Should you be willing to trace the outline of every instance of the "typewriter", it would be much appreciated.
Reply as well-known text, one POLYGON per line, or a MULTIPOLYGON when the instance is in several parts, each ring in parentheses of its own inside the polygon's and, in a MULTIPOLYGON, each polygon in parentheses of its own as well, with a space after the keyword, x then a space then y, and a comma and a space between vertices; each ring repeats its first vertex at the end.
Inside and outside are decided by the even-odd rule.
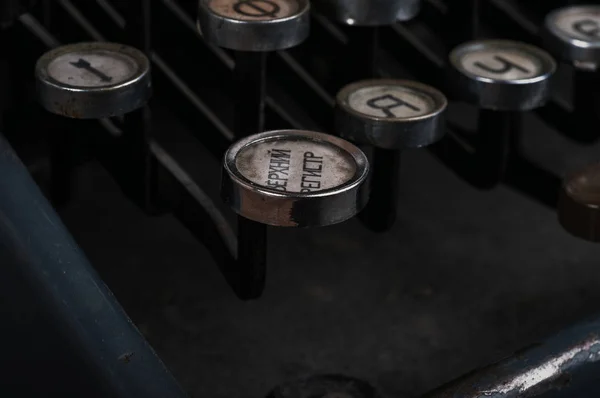
POLYGON ((594 318, 600 298, 600 156, 600 3, 558 0, 3 0, 0 6, 0 133, 1 392, 3 397, 113 397, 430 398, 600 397, 600 318, 594 318))

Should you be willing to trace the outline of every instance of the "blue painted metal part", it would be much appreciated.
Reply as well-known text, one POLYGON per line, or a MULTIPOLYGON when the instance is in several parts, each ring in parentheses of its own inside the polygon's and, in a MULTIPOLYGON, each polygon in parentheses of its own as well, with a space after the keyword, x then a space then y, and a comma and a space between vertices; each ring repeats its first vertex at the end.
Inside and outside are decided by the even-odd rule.
POLYGON ((158 398, 186 396, 170 373, 128 317, 85 257, 6 140, 0 134, 0 277, 5 285, 11 283, 7 276, 23 281, 24 292, 20 291, 21 295, 36 302, 51 320, 50 325, 55 328, 82 361, 87 373, 92 374, 99 389, 105 391, 101 396, 158 398))

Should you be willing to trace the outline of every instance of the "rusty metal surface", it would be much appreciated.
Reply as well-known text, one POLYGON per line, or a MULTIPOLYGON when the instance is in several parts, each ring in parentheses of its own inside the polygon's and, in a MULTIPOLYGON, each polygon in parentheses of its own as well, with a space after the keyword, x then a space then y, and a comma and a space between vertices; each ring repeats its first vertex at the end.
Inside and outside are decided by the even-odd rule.
POLYGON ((525 351, 480 371, 475 372, 453 383, 425 396, 427 398, 447 398, 451 397, 472 398, 481 397, 504 398, 531 397, 568 387, 573 373, 578 372, 583 368, 600 360, 600 318, 593 321, 576 326, 563 332, 540 345, 536 345, 525 351))

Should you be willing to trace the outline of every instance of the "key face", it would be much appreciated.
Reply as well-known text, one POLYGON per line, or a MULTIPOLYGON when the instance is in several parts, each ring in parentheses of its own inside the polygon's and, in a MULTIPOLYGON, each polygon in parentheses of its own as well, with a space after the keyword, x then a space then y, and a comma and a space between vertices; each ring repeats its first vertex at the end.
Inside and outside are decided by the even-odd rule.
POLYGON ((286 49, 300 44, 308 36, 310 27, 309 4, 308 0, 199 0, 197 28, 207 41, 224 48, 242 51, 273 51, 286 49))
POLYGON ((554 11, 547 15, 545 22, 545 27, 543 36, 545 45, 564 60, 573 63, 590 63, 594 65, 589 67, 594 67, 600 60, 600 6, 596 5, 587 5, 583 6, 572 6, 559 9, 554 11))
POLYGON ((530 50, 529 46, 515 45, 514 46, 498 44, 491 42, 475 42, 471 45, 465 45, 453 51, 451 58, 454 67, 460 71, 475 78, 483 78, 498 81, 517 82, 543 76, 547 74, 548 70, 544 68, 546 60, 541 57, 539 53, 530 50))
POLYGON ((143 106, 151 96, 150 69, 149 62, 145 55, 136 49, 121 44, 96 42, 98 43, 81 43, 63 46, 50 51, 43 55, 36 64, 37 87, 40 103, 51 112, 74 118, 100 118, 124 114, 143 106))
POLYGON ((130 79, 137 73, 139 68, 134 59, 124 54, 112 53, 98 53, 74 52, 59 56, 48 64, 47 70, 49 76, 58 82, 63 84, 81 88, 94 87, 105 87, 125 82, 130 79))
POLYGON ((295 130, 284 130, 258 134, 239 141, 230 147, 225 156, 222 194, 224 199, 240 215, 258 222, 278 226, 322 226, 344 221, 357 213, 366 203, 363 185, 368 172, 368 162, 365 155, 355 146, 339 138, 320 133, 295 130))
POLYGON ((447 100, 442 93, 431 87, 414 81, 379 79, 361 81, 348 85, 338 93, 336 111, 336 131, 341 136, 355 142, 369 144, 382 148, 393 149, 415 148, 431 144, 443 136, 444 113, 447 105, 447 100))
POLYGON ((455 48, 450 55, 450 62, 453 68, 452 76, 449 77, 449 85, 455 91, 458 98, 468 101, 485 109, 506 110, 529 110, 543 105, 548 99, 550 92, 549 80, 556 70, 556 64, 553 58, 546 52, 536 47, 524 43, 505 40, 481 40, 465 43, 455 48))
POLYGON ((296 141, 275 139, 263 141, 244 147, 236 157, 236 166, 242 176, 263 189, 280 192, 301 193, 312 193, 339 187, 351 180, 356 172, 356 165, 352 157, 341 149, 326 142, 308 141, 296 141))
POLYGON ((496 80, 518 81, 519 80, 529 79, 540 75, 542 65, 537 58, 525 52, 505 50, 484 50, 465 54, 460 60, 461 67, 466 71, 474 75, 496 80))
POLYGON ((391 118, 404 119, 424 115, 431 112, 435 105, 435 101, 430 97, 422 93, 399 86, 382 86, 366 87, 362 88, 350 94, 348 98, 348 105, 356 111, 366 115, 383 118, 391 118))
POLYGON ((300 10, 300 5, 298 2, 291 0, 210 0, 209 5, 210 9, 215 13, 224 17, 245 21, 269 21, 286 18, 296 15, 300 10))

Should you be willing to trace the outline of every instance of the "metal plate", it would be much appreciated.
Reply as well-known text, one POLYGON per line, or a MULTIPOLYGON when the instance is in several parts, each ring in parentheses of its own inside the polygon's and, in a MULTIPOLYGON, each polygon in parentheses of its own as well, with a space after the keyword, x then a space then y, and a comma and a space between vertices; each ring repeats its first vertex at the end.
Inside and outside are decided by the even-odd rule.
POLYGON ((343 221, 355 215, 366 203, 361 188, 366 178, 368 170, 368 162, 365 155, 355 146, 339 138, 320 133, 296 130, 284 130, 258 134, 239 141, 230 147, 225 156, 223 180, 223 197, 240 215, 265 224, 281 226, 314 226, 327 225, 343 221))

